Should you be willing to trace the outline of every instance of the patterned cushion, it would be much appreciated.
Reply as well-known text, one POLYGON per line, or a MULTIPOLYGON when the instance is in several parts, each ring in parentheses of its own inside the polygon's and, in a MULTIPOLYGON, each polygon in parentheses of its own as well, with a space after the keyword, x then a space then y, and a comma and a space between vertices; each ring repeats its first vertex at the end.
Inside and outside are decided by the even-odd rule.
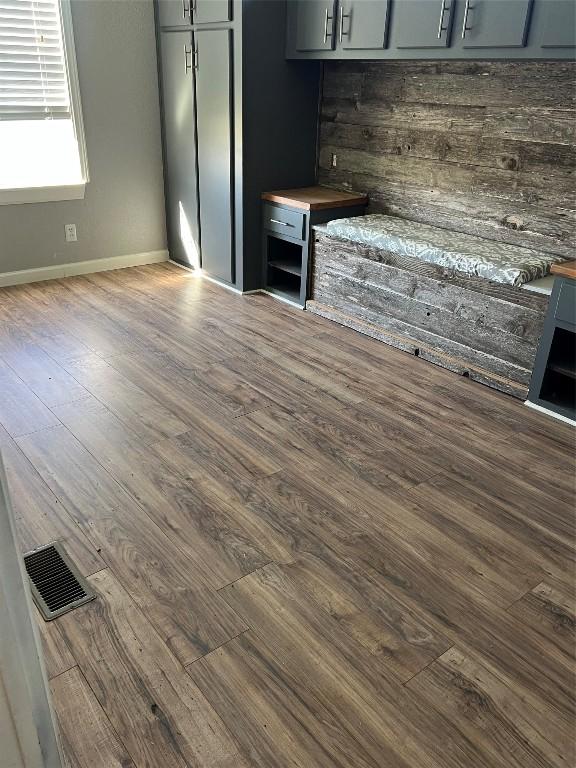
POLYGON ((327 234, 391 252, 397 255, 410 257, 437 264, 454 270, 459 274, 485 278, 492 281, 517 286, 545 276, 550 272, 550 266, 554 263, 565 261, 565 258, 511 245, 484 239, 382 214, 373 214, 364 216, 332 220, 323 229, 327 234))

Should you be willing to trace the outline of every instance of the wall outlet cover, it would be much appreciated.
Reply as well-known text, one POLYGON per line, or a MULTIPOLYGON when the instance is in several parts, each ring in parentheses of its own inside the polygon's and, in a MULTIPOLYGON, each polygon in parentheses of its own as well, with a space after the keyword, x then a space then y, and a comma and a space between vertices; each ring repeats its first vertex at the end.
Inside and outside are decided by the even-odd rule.
POLYGON ((77 242, 77 233, 75 224, 66 224, 64 228, 65 228, 65 236, 66 242, 77 242))

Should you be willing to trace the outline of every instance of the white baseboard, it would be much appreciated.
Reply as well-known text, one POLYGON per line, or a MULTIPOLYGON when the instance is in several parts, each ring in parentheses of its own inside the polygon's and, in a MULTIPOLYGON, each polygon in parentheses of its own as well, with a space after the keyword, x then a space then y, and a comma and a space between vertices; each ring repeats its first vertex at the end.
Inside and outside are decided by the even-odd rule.
POLYGON ((268 295, 277 300, 300 310, 306 309, 299 304, 289 299, 272 292, 268 291, 264 289, 261 289, 261 293, 268 295))
POLYGON ((169 255, 167 250, 156 251, 125 255, 51 266, 10 272, 0 273, 0 287, 23 284, 99 272, 168 261, 169 255))
POLYGON ((203 272, 202 269, 190 267, 179 263, 179 262, 170 259, 170 262, 175 266, 192 273, 197 277, 213 283, 225 289, 240 295, 246 295, 262 293, 262 289, 258 289, 243 291, 231 285, 216 278, 211 277, 203 272))
POLYGON ((541 412, 549 416, 568 424, 572 426, 576 426, 576 422, 568 417, 548 409, 538 404, 533 403, 529 401, 525 401, 525 405, 533 409, 541 412))

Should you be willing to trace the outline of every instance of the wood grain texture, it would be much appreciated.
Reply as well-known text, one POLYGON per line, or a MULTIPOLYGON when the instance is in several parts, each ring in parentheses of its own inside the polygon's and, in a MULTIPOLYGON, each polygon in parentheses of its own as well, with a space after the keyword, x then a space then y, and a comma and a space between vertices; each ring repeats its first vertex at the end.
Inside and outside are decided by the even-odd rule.
POLYGON ((100 705, 137 766, 179 767, 212 765, 221 768, 242 767, 242 760, 221 721, 140 611, 112 575, 104 570, 89 579, 98 594, 97 599, 74 614, 66 614, 59 623, 67 641, 100 705))
POLYGON ((299 766, 313 768, 333 768, 340 766, 377 767, 377 762, 354 740, 349 738, 345 730, 319 697, 310 692, 300 679, 284 668, 263 641, 252 633, 248 632, 188 667, 189 674, 218 713, 230 726, 235 739, 250 757, 250 764, 261 768, 299 766), (301 734, 297 741, 292 737, 295 732, 301 734))
POLYGON ((37 433, 21 445, 46 482, 69 509, 88 538, 122 581, 123 586, 142 609, 168 645, 183 663, 188 663, 234 636, 246 628, 242 622, 218 595, 211 590, 201 568, 193 563, 146 514, 126 490, 122 488, 73 435, 63 427, 37 433))
POLYGON ((368 200, 365 195, 357 195, 353 193, 340 191, 320 186, 304 188, 272 191, 263 193, 260 197, 264 200, 302 209, 309 210, 317 210, 367 204, 368 200))
POLYGON ((526 768, 531 765, 537 768, 552 765, 572 766, 576 754, 573 741, 560 729, 548 726, 547 711, 538 700, 518 695, 509 685, 505 676, 500 676, 485 666, 456 648, 452 648, 408 684, 410 688, 441 709, 463 736, 482 743, 490 766, 526 768))
POLYGON ((572 279, 576 279, 576 260, 571 260, 566 262, 558 264, 552 265, 551 270, 552 273, 563 277, 567 277, 572 279))
MULTIPOLYGON (((576 569, 574 515, 574 430, 524 406, 515 399, 315 315, 286 307, 265 296, 238 296, 166 264, 0 290, 0 365, 9 387, 0 407, 0 449, 5 457, 23 549, 60 538, 99 593, 95 601, 41 626, 69 768, 284 768, 509 768, 568 768, 573 763, 574 697, 574 610, 576 569), (87 391, 81 399, 65 397, 70 376, 87 391), (54 389, 39 385, 60 369, 66 372, 54 389), (18 376, 4 360, 3 352, 22 367, 18 376), (33 353, 34 365, 21 363, 23 350, 33 353)), ((523 294, 493 331, 532 339, 534 299, 523 294)), ((530 133, 531 106, 512 105, 506 113, 518 136, 530 133)), ((460 105, 456 116, 463 133, 476 131, 483 107, 460 105)), ((556 145, 563 120, 549 107, 545 118, 556 145)), ((506 299, 503 291, 490 294, 489 301, 506 299)), ((500 124, 491 136, 506 139, 500 124)))
POLYGON ((424 265, 416 259, 396 256, 379 249, 316 233, 314 248, 311 299, 306 306, 310 310, 450 369, 490 383, 496 388, 523 397, 527 390, 549 299, 542 295, 525 296, 525 292, 505 286, 494 287, 487 281, 473 279, 469 282, 436 265, 424 265))
POLYGON ((69 768, 136 768, 125 748, 118 738, 105 714, 79 669, 75 667, 52 681, 51 690, 56 710, 58 715, 57 720, 69 768))
POLYGON ((320 139, 320 183, 341 189, 351 189, 368 194, 371 210, 565 256, 573 256, 575 225, 573 212, 575 143, 574 62, 502 62, 418 62, 386 63, 328 62, 325 67, 320 139))

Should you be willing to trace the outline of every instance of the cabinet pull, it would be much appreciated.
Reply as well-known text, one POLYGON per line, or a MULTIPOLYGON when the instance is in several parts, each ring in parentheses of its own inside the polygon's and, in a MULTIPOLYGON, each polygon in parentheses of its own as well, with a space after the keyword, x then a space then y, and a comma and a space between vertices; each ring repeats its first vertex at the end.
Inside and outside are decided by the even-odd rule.
POLYGON ((190 72, 191 68, 189 56, 190 55, 192 51, 185 45, 184 46, 185 70, 186 75, 190 72))
POLYGON ((333 16, 329 14, 329 9, 330 8, 326 7, 325 12, 324 29, 323 42, 325 45, 328 39, 328 22, 333 20, 333 16))
POLYGON ((183 18, 186 19, 187 15, 190 16, 190 5, 187 5, 186 0, 182 0, 182 8, 183 18))
MULTIPOLYGON (((340 12, 339 35, 339 42, 342 43, 344 34, 344 19, 347 18, 349 19, 351 15, 350 13, 344 13, 344 8, 342 4, 340 7, 340 12)), ((349 35, 350 30, 345 34, 349 35)))
POLYGON ((193 53, 193 59, 192 63, 193 69, 197 71, 199 67, 198 44, 197 46, 197 42, 194 46, 192 53, 193 53))
POLYGON ((464 17, 461 36, 464 40, 466 36, 466 32, 471 30, 471 27, 468 26, 468 17, 471 6, 471 0, 466 0, 465 6, 464 17))
POLYGON ((442 33, 447 31, 448 27, 444 27, 444 17, 446 12, 451 7, 446 5, 447 0, 441 0, 441 8, 439 21, 438 32, 438 39, 441 39, 442 33))
POLYGON ((283 226, 292 227, 293 225, 283 221, 272 218, 271 217, 270 222, 273 223, 278 224, 283 226))

